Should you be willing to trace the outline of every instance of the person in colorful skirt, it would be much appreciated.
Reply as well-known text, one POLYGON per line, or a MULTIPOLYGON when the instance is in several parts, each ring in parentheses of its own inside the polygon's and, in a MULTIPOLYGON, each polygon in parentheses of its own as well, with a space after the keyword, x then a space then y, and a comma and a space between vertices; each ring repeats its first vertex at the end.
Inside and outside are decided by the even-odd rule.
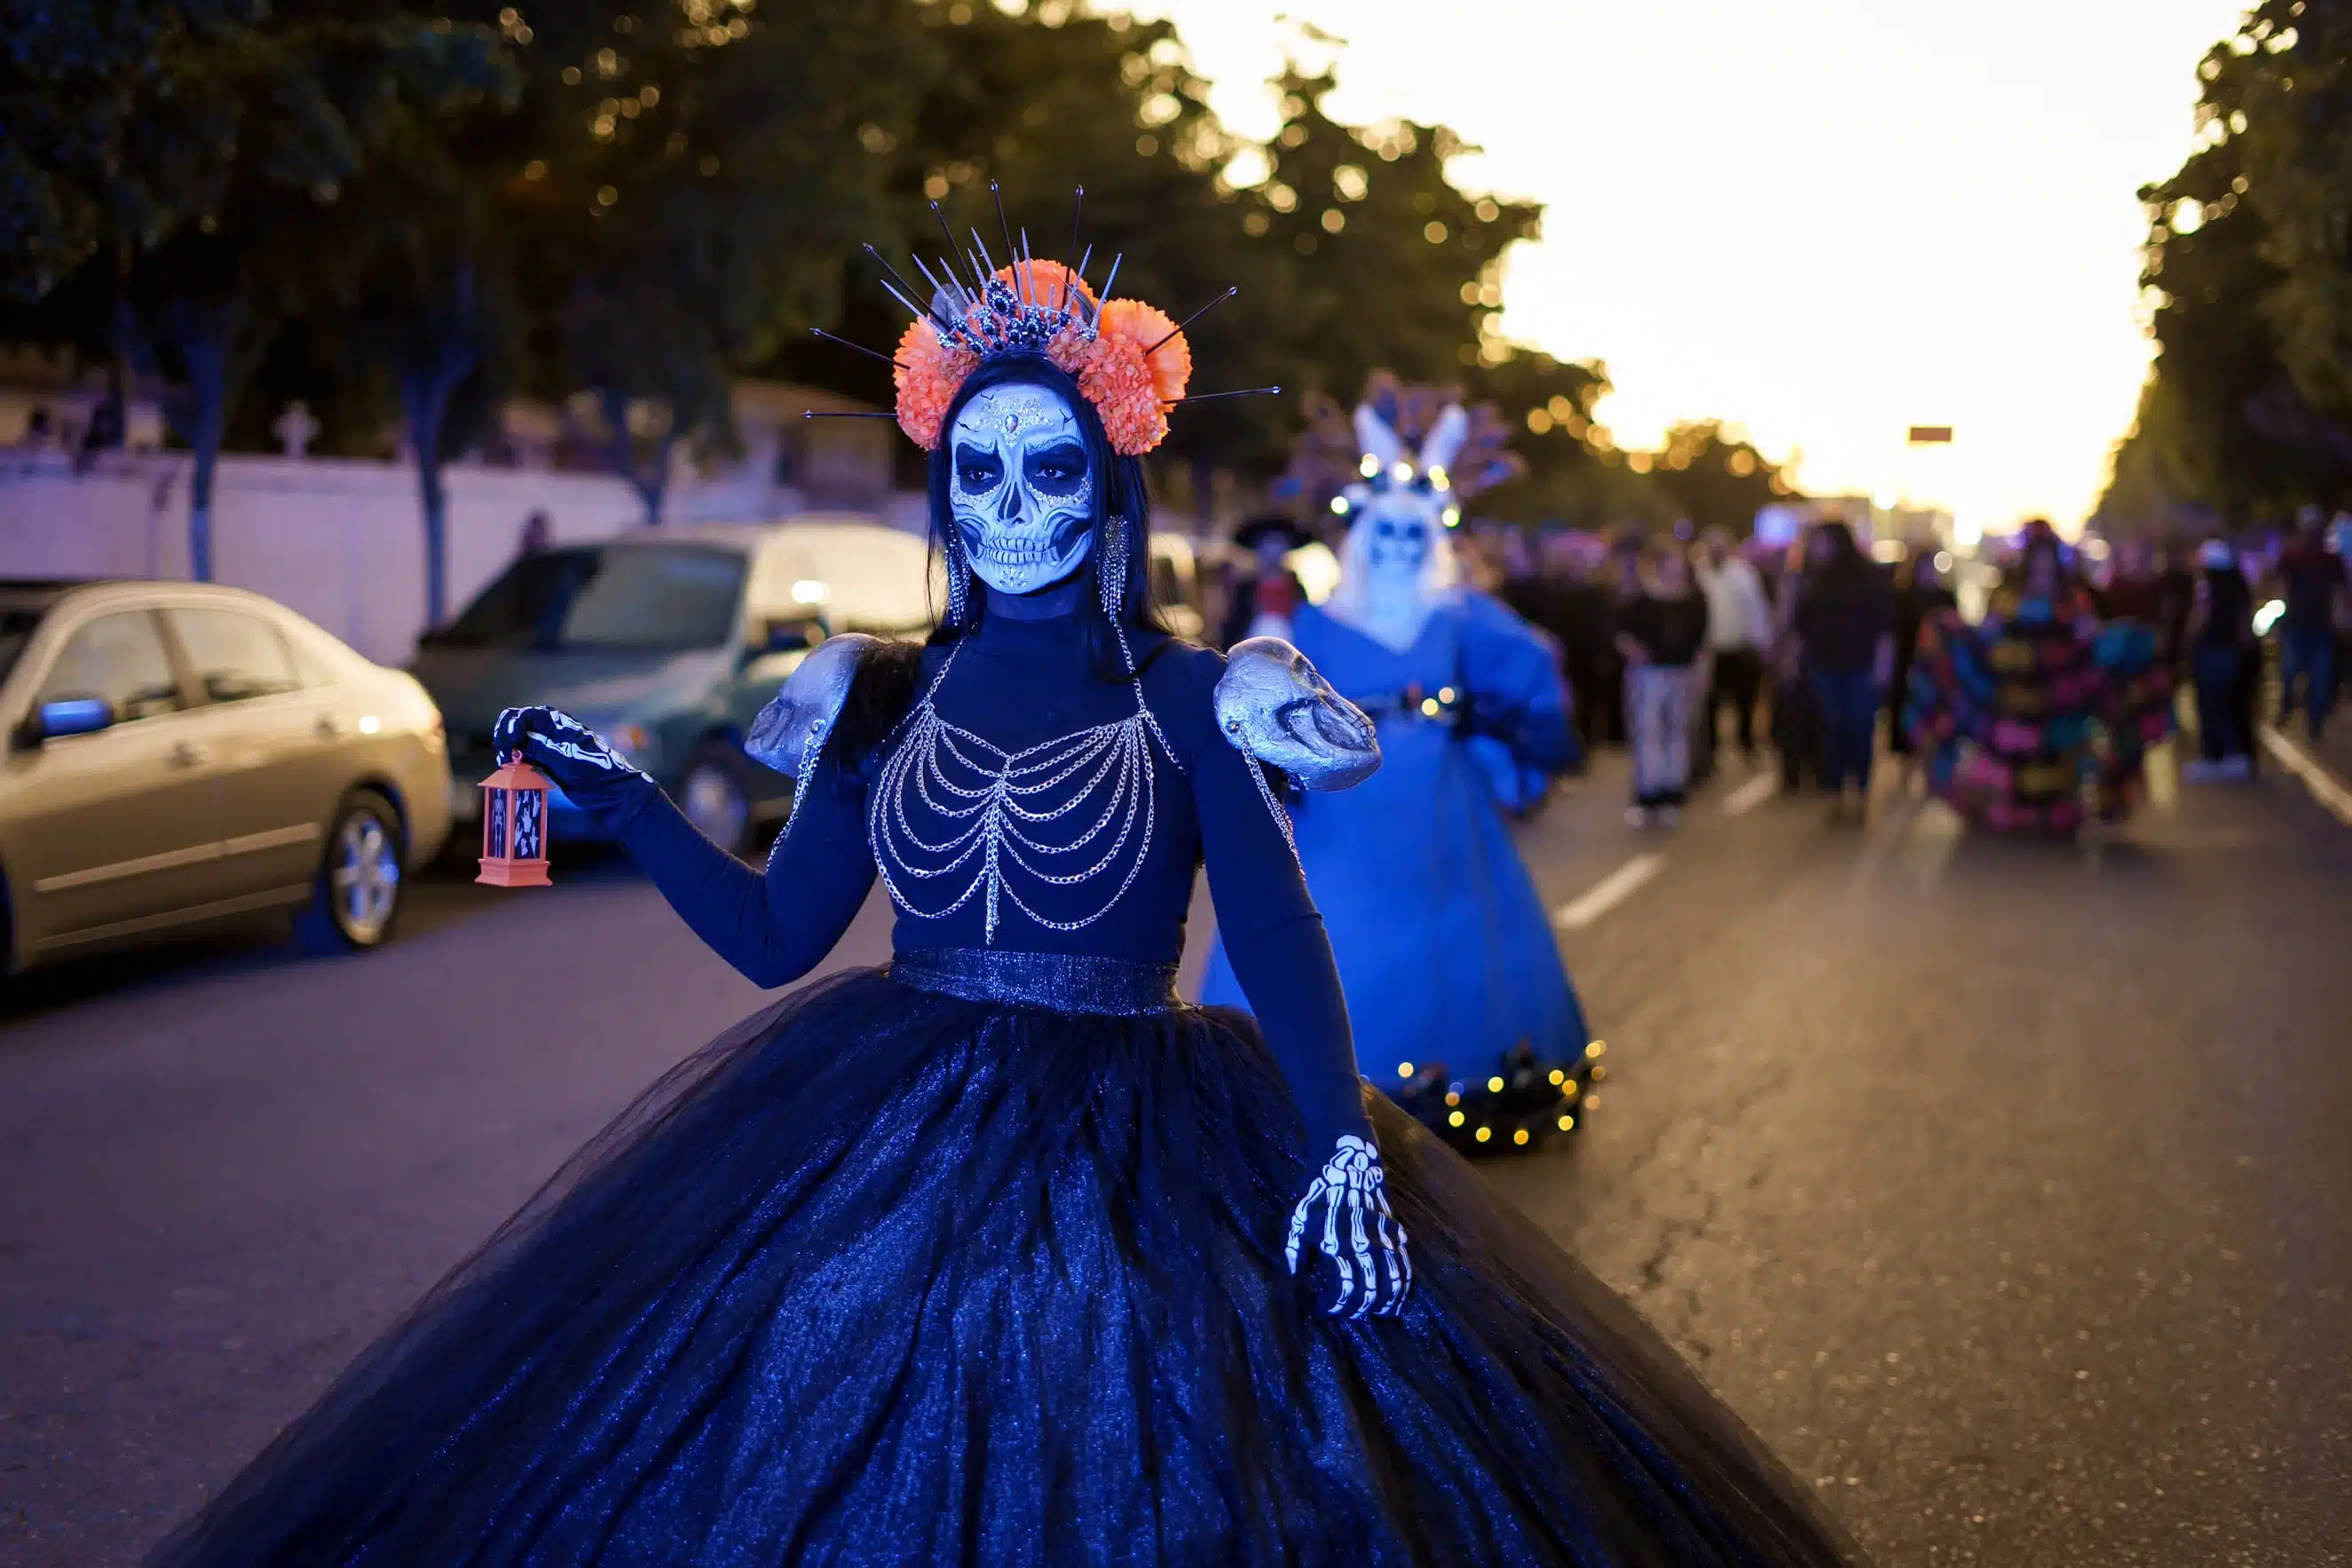
POLYGON ((1924 623, 1913 669, 1906 718, 1926 763, 1927 788, 1969 821, 1995 830, 2073 835, 2091 821, 2121 821, 2145 791, 2144 757, 2172 727, 2171 686, 2150 628, 2137 622, 2101 623, 2052 526, 2037 519, 2023 530, 2018 560, 1995 593, 1981 623, 1970 626, 1955 612, 1939 612, 1924 623))

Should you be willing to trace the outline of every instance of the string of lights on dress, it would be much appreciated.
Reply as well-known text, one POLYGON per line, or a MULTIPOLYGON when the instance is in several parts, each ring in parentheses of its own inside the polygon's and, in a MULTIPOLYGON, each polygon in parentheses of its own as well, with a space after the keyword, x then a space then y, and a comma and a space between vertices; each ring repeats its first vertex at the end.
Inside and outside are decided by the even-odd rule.
POLYGON ((1152 745, 1167 749, 1138 688, 1135 715, 1011 753, 940 716, 932 698, 952 664, 952 655, 909 718, 903 738, 887 758, 874 791, 868 827, 879 874, 897 905, 919 918, 945 918, 982 897, 987 940, 992 944, 1005 904, 1050 931, 1077 931, 1103 918, 1133 884, 1152 841, 1157 814, 1152 745), (1025 899, 1008 873, 1015 869, 1033 883, 1055 889, 1080 889, 1119 877, 1108 896, 1075 918, 1055 918, 1035 906, 1047 900, 1034 891, 1025 899), (945 823, 945 833, 929 839, 915 824, 917 817, 945 823))

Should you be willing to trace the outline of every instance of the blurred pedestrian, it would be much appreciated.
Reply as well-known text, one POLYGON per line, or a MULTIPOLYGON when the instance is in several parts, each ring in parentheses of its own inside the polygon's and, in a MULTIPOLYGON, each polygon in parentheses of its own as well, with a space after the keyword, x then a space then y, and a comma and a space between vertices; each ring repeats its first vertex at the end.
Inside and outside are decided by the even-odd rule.
POLYGON ((2201 573, 2189 625, 2189 656, 2199 730, 2200 756, 2183 768, 2183 778, 2190 781, 2248 778, 2252 773, 2252 719, 2261 650, 2252 627, 2252 595, 2231 546, 2224 539, 2209 540, 2200 552, 2201 573))
POLYGON ((2145 540, 2127 539, 2116 544, 2108 561, 2106 582, 2094 592, 2094 599, 2103 620, 2136 620, 2154 632, 2161 632, 2162 596, 2153 548, 2145 540))
POLYGON ((1892 670, 1885 704, 1888 717, 1889 750, 1893 755, 1909 758, 1916 749, 1902 716, 1922 624, 1938 611, 1957 610, 1957 597, 1939 567, 1940 551, 1923 549, 1912 553, 1895 599, 1892 670))
POLYGON ((1499 534, 1497 558, 1500 567, 1500 581, 1495 594, 1504 604, 1532 625, 1544 625, 1549 588, 1542 571, 1534 541, 1527 531, 1511 528, 1499 534))
POLYGON ((1735 719, 1735 738, 1745 765, 1753 768, 1756 750, 1755 720, 1764 682, 1766 652, 1771 638, 1771 611, 1760 575, 1755 566, 1736 550, 1729 530, 1717 526, 1706 529, 1698 579, 1707 604, 1711 672, 1702 727, 1707 739, 1717 737, 1721 709, 1730 706, 1735 719))
POLYGON ((1804 677, 1795 614, 1805 591, 1807 543, 1801 538, 1779 553, 1772 581, 1772 636, 1767 658, 1770 682, 1770 736, 1779 757, 1782 788, 1792 793, 1820 781, 1823 774, 1820 714, 1804 677))
POLYGON ((2165 541, 2156 576, 2158 609, 2157 629, 2158 659, 2178 684, 2188 654, 2189 622, 2202 572, 2191 569, 2199 564, 2201 551, 2183 540, 2174 537, 2165 541))
POLYGON ((1286 562, 1289 554, 1307 542, 1303 531, 1286 516, 1265 515, 1248 519, 1235 533, 1235 543, 1254 555, 1254 570, 1234 581, 1228 595, 1220 646, 1227 649, 1250 636, 1269 635, 1288 639, 1293 617, 1307 599, 1302 584, 1286 562))
POLYGON ((1675 824, 1689 791, 1694 706, 1704 682, 1709 616, 1706 601, 1696 591, 1681 545, 1666 538, 1646 546, 1635 559, 1637 592, 1621 613, 1616 643, 1625 664, 1625 711, 1628 743, 1632 752, 1633 800, 1626 815, 1633 825, 1675 824))
POLYGON ((2301 706, 2311 739, 2319 740, 2335 695, 2337 623, 2346 605, 2347 583, 2342 559, 2330 552, 2315 515, 2302 519, 2280 553, 2276 570, 2284 608, 2279 622, 2281 688, 2277 721, 2283 728, 2301 706))
POLYGON ((1559 642, 1572 697, 1572 713, 1586 752, 1622 735, 1614 645, 1617 604, 1597 574, 1598 555, 1589 541, 1569 531, 1548 534, 1542 542, 1541 559, 1547 586, 1541 626, 1559 642))
POLYGON ((1891 586, 1880 566, 1861 552, 1850 525, 1839 519, 1816 525, 1808 542, 1808 565, 1795 624, 1803 672, 1821 719, 1825 787, 1833 796, 1832 817, 1861 817, 1866 811, 1879 703, 1893 674, 1895 614, 1891 586))

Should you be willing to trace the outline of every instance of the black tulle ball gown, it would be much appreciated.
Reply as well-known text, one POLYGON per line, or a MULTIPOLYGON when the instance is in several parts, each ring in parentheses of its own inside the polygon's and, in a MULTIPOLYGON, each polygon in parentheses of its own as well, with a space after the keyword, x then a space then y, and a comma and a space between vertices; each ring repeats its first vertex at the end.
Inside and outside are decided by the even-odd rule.
POLYGON ((163 1565, 1178 1564, 1833 1564, 1861 1560, 1813 1501, 1634 1314, 1357 1077, 1329 952, 1263 774, 1218 721, 1222 657, 1136 633, 1132 680, 1091 674, 1084 614, 999 617, 925 653, 893 729, 852 762, 820 711, 793 816, 762 874, 719 853, 634 775, 604 790, 525 720, 526 749, 621 834, 678 913, 747 975, 779 986, 815 967, 881 873, 899 905, 894 963, 806 984, 684 1061, 361 1359, 155 1557, 163 1565), (1372 1143, 1412 1280, 1393 1316, 1392 1260, 1339 1224, 1336 1259, 1319 1248, 1332 1203, 1301 1210, 1339 1141, 1372 1143), (1195 868, 1205 861, 1227 947, 1256 1016, 1179 1005, 1171 988, 1195 868), (1331 1315, 1343 1264, 1357 1274, 1356 1312, 1331 1315))

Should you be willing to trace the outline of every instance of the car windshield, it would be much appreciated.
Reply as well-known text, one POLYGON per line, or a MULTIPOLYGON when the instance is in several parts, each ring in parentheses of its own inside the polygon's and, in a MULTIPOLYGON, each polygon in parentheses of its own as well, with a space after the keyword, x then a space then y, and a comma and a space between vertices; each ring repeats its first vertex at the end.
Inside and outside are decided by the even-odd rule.
POLYGON ((724 646, 733 638, 747 562, 743 555, 724 549, 678 546, 562 548, 522 556, 436 639, 444 645, 541 651, 706 649, 724 646))
POLYGON ((6 679, 42 618, 41 611, 21 606, 0 605, 0 682, 6 679))

